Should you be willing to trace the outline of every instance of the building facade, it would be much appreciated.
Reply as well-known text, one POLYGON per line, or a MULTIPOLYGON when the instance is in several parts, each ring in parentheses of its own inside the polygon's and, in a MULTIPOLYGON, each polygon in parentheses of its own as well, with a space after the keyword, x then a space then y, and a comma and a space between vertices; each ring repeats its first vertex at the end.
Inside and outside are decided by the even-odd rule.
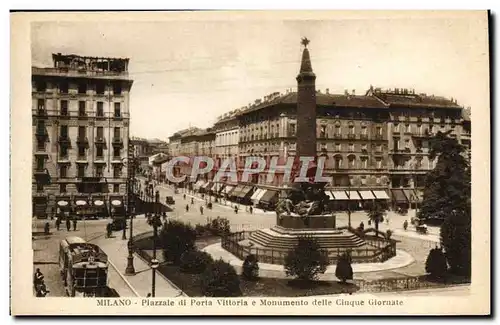
POLYGON ((54 67, 48 68, 32 67, 32 88, 33 154, 33 213, 37 216, 52 216, 64 213, 68 215, 74 213, 90 214, 121 213, 125 204, 126 184, 128 173, 127 167, 129 131, 129 97, 133 81, 128 76, 128 59, 85 57, 73 55, 52 54, 54 67))

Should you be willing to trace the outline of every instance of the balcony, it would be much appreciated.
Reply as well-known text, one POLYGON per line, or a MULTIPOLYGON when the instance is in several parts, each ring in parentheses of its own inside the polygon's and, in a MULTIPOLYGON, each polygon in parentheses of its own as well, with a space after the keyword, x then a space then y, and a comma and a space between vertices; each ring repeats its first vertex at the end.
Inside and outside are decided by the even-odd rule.
POLYGON ((361 134, 360 137, 360 139, 364 140, 368 140, 368 135, 366 134, 361 134))
POLYGON ((48 114, 46 110, 42 108, 38 108, 36 112, 36 116, 39 118, 47 118, 48 116, 48 114))
POLYGON ((118 147, 123 147, 123 140, 119 137, 113 137, 112 141, 112 145, 118 147))
POLYGON ((123 118, 124 117, 120 114, 114 114, 113 116, 113 120, 122 120, 123 118))
POLYGON ((349 139, 356 139, 356 134, 348 134, 347 137, 349 139))
POLYGON ((94 141, 97 144, 105 144, 106 142, 105 138, 101 136, 97 136, 94 141))
POLYGON ((44 140, 48 138, 48 132, 47 132, 44 127, 43 129, 37 129, 35 134, 38 140, 44 140))
POLYGON ((59 135, 58 142, 61 143, 69 143, 71 142, 70 138, 66 135, 61 135, 60 137, 59 135))
POLYGON ((342 139, 342 137, 343 139, 342 134, 334 134, 333 137, 335 139, 342 139))
POLYGON ((368 155, 368 150, 366 149, 361 149, 361 155, 366 156, 364 155, 368 155))
POLYGON ((383 140, 383 135, 379 134, 376 134, 374 137, 375 140, 383 140))
POLYGON ((85 136, 78 136, 77 139, 77 143, 80 145, 85 145, 89 143, 88 138, 85 136))

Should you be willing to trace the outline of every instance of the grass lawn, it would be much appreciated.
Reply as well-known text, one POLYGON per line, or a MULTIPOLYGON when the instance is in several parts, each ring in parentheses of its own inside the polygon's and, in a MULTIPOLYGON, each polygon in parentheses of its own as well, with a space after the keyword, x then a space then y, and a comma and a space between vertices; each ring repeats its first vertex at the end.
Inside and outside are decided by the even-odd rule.
MULTIPOLYGON (((342 293, 356 292, 359 288, 353 284, 343 284, 332 281, 318 281, 310 283, 310 285, 303 285, 295 280, 268 278, 261 278, 256 281, 248 281, 240 278, 240 286, 243 296, 252 297, 264 296, 275 297, 296 297, 314 295, 341 294, 342 293)), ((190 297, 198 297, 203 296, 200 287, 200 274, 189 274, 181 272, 178 266, 172 265, 161 265, 157 270, 168 278, 190 297)))

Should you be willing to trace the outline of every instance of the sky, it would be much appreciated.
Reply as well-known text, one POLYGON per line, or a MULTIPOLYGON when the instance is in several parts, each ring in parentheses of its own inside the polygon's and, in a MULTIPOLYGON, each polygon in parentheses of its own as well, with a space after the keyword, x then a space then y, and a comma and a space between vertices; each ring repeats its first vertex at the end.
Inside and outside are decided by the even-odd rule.
POLYGON ((80 21, 56 20, 32 23, 32 66, 52 66, 51 53, 130 58, 129 75, 134 81, 130 96, 130 136, 167 140, 173 133, 190 126, 205 128, 212 125, 220 115, 248 104, 273 92, 284 92, 288 88, 296 88, 296 76, 299 70, 302 47, 300 43, 302 37, 308 37, 313 70, 316 74, 316 88, 336 93, 355 90, 357 94, 365 93, 370 86, 386 88, 414 88, 417 92, 458 99, 459 104, 471 108, 473 116, 475 107, 489 107, 487 27, 486 21, 476 14, 466 15, 414 16, 369 16, 365 18, 343 19, 341 15, 332 15, 333 19, 231 19, 230 13, 226 18, 204 20, 201 15, 195 20, 160 20, 150 21, 127 19, 80 21))

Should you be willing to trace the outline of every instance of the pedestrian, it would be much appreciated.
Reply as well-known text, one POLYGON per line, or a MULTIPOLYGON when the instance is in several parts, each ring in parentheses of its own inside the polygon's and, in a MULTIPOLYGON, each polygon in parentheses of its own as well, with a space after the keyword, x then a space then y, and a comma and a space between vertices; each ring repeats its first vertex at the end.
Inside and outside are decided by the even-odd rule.
POLYGON ((45 235, 48 235, 49 234, 50 226, 49 222, 46 222, 44 227, 44 231, 45 235))
POLYGON ((406 219, 403 224, 403 227, 405 231, 407 230, 408 226, 408 222, 406 219))
POLYGON ((77 229, 77 220, 76 216, 73 220, 73 230, 76 231, 77 229))
POLYGON ((57 217, 55 224, 56 224, 56 229, 59 230, 60 230, 60 227, 61 221, 60 217, 57 217))
POLYGON ((183 199, 186 200, 186 194, 184 192, 183 197, 183 199))
POLYGON ((250 214, 253 214, 253 206, 250 206, 249 209, 250 214))
POLYGON ((43 282, 37 287, 36 296, 37 297, 45 297, 49 291, 48 291, 44 282, 43 282))
POLYGON ((200 206, 200 212, 202 216, 203 214, 203 206, 200 206))
POLYGON ((189 206, 187 203, 185 208, 186 210, 187 213, 189 210, 189 206))
POLYGON ((66 225, 67 231, 70 231, 71 229, 71 223, 69 219, 70 218, 66 218, 66 225))
POLYGON ((106 226, 106 230, 107 238, 110 238, 111 236, 112 229, 111 228, 111 223, 108 223, 106 226))
POLYGON ((40 285, 44 280, 44 276, 42 272, 41 272, 39 268, 37 268, 35 273, 34 276, 34 286, 40 285))
POLYGON ((238 206, 235 205, 234 208, 235 214, 238 214, 238 206))
POLYGON ((194 198, 191 198, 191 204, 194 204, 194 198))

